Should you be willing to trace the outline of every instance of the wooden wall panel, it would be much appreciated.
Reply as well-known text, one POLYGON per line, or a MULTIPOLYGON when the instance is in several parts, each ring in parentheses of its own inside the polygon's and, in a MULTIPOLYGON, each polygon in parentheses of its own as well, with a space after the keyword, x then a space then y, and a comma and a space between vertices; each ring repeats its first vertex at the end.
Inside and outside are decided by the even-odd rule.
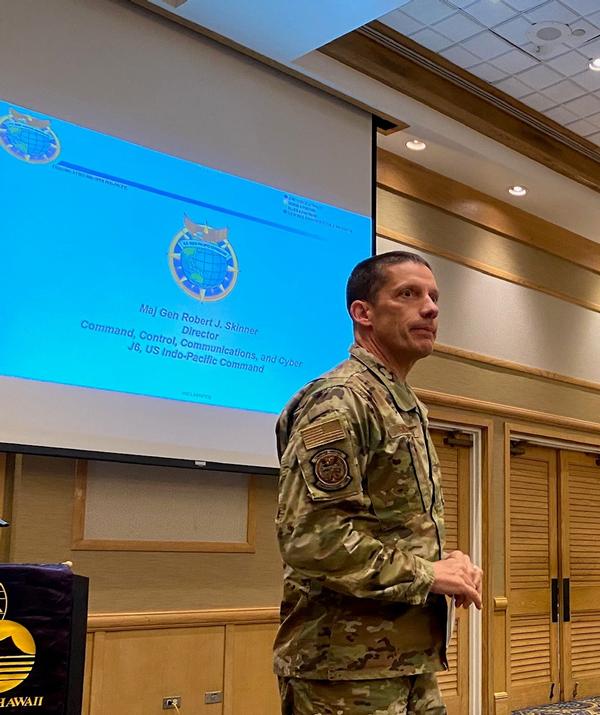
POLYGON ((272 648, 277 629, 277 624, 253 624, 247 625, 234 624, 226 626, 225 692, 224 715, 279 715, 280 709, 277 680, 272 667, 272 648))
POLYGON ((90 715, 163 715, 162 698, 170 696, 182 696, 182 712, 192 712, 198 715, 222 715, 222 704, 204 704, 204 694, 208 691, 221 691, 223 687, 225 630, 221 625, 201 628, 188 628, 98 633, 93 637, 100 648, 94 648, 92 674, 90 715))

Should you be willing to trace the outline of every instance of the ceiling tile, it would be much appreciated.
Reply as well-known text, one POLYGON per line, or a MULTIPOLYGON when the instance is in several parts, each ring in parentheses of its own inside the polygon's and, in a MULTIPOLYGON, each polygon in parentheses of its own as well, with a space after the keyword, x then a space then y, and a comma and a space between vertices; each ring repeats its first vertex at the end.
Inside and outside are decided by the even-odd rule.
POLYGON ((402 7, 402 11, 427 25, 431 24, 448 16, 455 12, 450 6, 440 0, 412 0, 408 4, 402 7))
POLYGON ((469 71, 487 82, 494 82, 505 78, 508 74, 487 63, 483 63, 474 67, 470 67, 469 71))
POLYGON ((585 137, 589 136, 597 132, 597 127, 593 124, 585 120, 580 120, 566 125, 570 130, 575 132, 585 137))
POLYGON ((460 8, 464 8, 468 6, 473 4, 477 0, 449 0, 447 1, 451 3, 450 4, 460 8))
POLYGON ((530 95, 522 98, 521 97, 521 101, 536 110, 542 112, 548 109, 556 104, 555 102, 547 97, 543 94, 539 93, 534 93, 530 95))
POLYGON ((546 111, 545 115, 557 122, 564 125, 569 122, 572 122, 577 119, 577 115, 571 112, 563 107, 556 107, 546 111))
POLYGON ((538 64, 536 60, 524 52, 515 49, 508 53, 492 60, 492 64, 496 67, 511 74, 516 73, 538 64))
POLYGON ((422 23, 405 14, 398 10, 379 18, 379 20, 404 35, 410 35, 418 31, 424 27, 422 23))
POLYGON ((545 45, 537 47, 534 43, 529 42, 521 47, 521 48, 541 61, 546 62, 550 59, 561 55, 572 49, 563 43, 559 43, 555 45, 545 45))
POLYGON ((598 10, 598 0, 561 0, 563 4, 575 12, 583 16, 591 14, 598 10))
POLYGON ((593 24, 597 26, 600 26, 600 11, 596 12, 591 14, 592 15, 587 16, 587 20, 593 24))
POLYGON ((572 31, 579 30, 579 31, 583 30, 585 34, 579 37, 572 36, 571 38, 565 41, 565 44, 571 47, 580 47, 600 34, 600 29, 595 25, 585 20, 579 20, 579 21, 569 24, 569 26, 572 31))
POLYGON ((494 84, 496 88, 516 98, 520 98, 531 93, 531 88, 524 84, 514 77, 510 77, 494 84))
POLYGON ((572 81, 587 90, 594 92, 600 90, 600 72, 596 72, 588 69, 581 73, 571 77, 572 81))
POLYGON ((519 74, 519 79, 521 80, 535 89, 542 89, 558 82, 562 79, 562 75, 558 73, 550 68, 543 65, 538 65, 519 74))
POLYGON ((449 17, 434 25, 433 28, 456 42, 459 42, 480 32, 482 28, 479 24, 465 17, 460 12, 449 17))
POLYGON ((521 17, 518 17, 494 28, 495 32, 515 44, 521 46, 528 42, 526 34, 531 28, 533 24, 521 17))
POLYGON ((464 48, 472 52, 483 60, 488 60, 510 51, 512 48, 507 42, 497 37, 491 31, 484 31, 478 35, 469 39, 462 43, 464 48))
POLYGON ((547 3, 542 6, 527 13, 525 17, 534 23, 538 23, 548 21, 564 23, 573 23, 581 17, 567 8, 567 7, 556 0, 551 0, 551 2, 547 3))
POLYGON ((587 137, 587 139, 595 143, 600 145, 600 133, 599 133, 587 137))
POLYGON ((524 11, 529 10, 533 8, 542 4, 541 0, 505 0, 507 4, 516 9, 520 11, 524 11))
POLYGON ((488 27, 492 27, 513 17, 517 14, 515 9, 510 7, 500 0, 493 2, 489 0, 478 0, 474 4, 469 6, 465 11, 470 15, 474 17, 488 27))
POLYGON ((433 51, 437 52, 448 47, 453 44, 451 40, 428 28, 426 28, 410 36, 412 37, 410 38, 433 51))
POLYGON ((593 123, 596 127, 600 129, 600 113, 586 117, 586 121, 593 123))
POLYGON ((585 90, 570 80, 564 80, 556 84, 548 87, 544 90, 544 94, 548 97, 554 100, 556 104, 562 104, 584 94, 585 90))
POLYGON ((440 54, 450 61, 459 66, 465 68, 469 68, 479 63, 480 59, 460 46, 455 46, 448 49, 441 51, 440 54))
POLYGON ((573 100, 564 105, 565 107, 574 112, 579 116, 583 118, 596 113, 600 111, 600 99, 592 94, 588 94, 573 100))
MULTIPOLYGON (((592 40, 587 43, 578 49, 579 51, 588 57, 591 58, 600 56, 600 38, 592 40)), ((600 12, 599 14, 599 21, 600 19, 600 12)))
POLYGON ((566 76, 570 76, 579 73, 587 67, 588 61, 583 55, 576 51, 572 50, 556 58, 549 60, 546 64, 550 67, 566 76))

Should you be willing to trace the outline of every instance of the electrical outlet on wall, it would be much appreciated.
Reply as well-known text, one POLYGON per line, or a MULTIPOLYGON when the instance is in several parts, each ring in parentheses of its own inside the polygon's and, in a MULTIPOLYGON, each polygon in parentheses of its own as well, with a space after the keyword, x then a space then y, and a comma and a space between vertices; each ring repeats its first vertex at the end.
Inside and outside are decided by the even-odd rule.
POLYGON ((181 708, 181 696, 171 696, 167 697, 164 697, 162 703, 162 709, 165 710, 170 709, 181 708))

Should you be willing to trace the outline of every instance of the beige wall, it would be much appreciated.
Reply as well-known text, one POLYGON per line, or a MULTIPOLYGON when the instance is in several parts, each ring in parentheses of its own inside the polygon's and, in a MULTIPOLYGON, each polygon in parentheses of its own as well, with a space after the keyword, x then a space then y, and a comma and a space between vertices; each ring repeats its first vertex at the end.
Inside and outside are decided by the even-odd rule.
POLYGON ((281 563, 275 539, 273 526, 276 498, 276 479, 264 475, 256 480, 256 553, 160 553, 96 551, 92 552, 71 551, 71 537, 75 475, 75 460, 27 455, 17 460, 11 547, 11 560, 17 562, 52 562, 73 560, 75 571, 90 578, 90 609, 91 613, 110 612, 189 610, 216 608, 240 608, 254 606, 275 606, 279 604, 281 563))

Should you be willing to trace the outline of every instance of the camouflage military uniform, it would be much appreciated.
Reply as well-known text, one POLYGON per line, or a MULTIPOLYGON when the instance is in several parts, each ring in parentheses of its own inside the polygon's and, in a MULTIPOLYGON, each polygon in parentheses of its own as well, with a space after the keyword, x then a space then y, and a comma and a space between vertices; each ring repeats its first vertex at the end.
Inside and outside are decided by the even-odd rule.
POLYGON ((432 715, 445 715, 446 711, 438 687, 435 673, 425 673, 420 675, 370 680, 338 681, 280 678, 282 709, 283 715, 402 715, 421 713, 432 715))
POLYGON ((431 562, 441 558, 444 542, 443 509, 438 458, 428 432, 426 410, 406 384, 395 381, 389 370, 367 351, 354 345, 349 359, 330 372, 305 386, 290 402, 278 420, 277 433, 281 466, 277 520, 278 539, 285 564, 281 625, 275 643, 275 672, 284 678, 337 681, 390 679, 432 672, 447 666, 444 645, 446 614, 445 597, 428 593, 434 578, 431 562))

